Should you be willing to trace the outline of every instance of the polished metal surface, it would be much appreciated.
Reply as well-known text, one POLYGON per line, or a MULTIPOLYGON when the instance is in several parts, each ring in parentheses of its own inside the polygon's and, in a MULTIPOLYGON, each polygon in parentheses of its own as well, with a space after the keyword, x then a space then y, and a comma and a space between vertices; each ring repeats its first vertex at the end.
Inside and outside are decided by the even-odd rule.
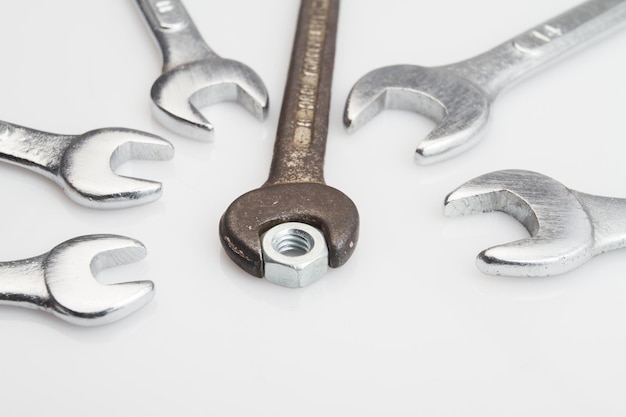
POLYGON ((113 171, 130 159, 169 160, 174 156, 173 146, 167 141, 157 136, 139 131, 120 128, 106 128, 90 131, 80 135, 62 135, 44 132, 0 121, 0 160, 24 167, 48 177, 60 185, 69 197, 78 204, 100 209, 123 208, 148 203, 156 200, 161 196, 162 188, 161 183, 143 179, 119 176, 113 171))
POLYGON ((237 101, 256 117, 261 120, 266 117, 269 104, 268 94, 264 84, 260 78, 252 69, 240 62, 219 57, 204 41, 180 0, 135 0, 139 7, 161 50, 163 58, 163 73, 154 83, 151 88, 152 110, 156 119, 169 129, 181 135, 200 140, 212 140, 214 127, 199 110, 204 107, 223 101, 237 101))
POLYGON ((276 268, 276 254, 268 261, 263 254, 276 253, 269 238, 261 242, 261 236, 276 225, 292 222, 302 223, 322 232, 328 249, 328 266, 335 268, 344 264, 351 256, 358 240, 359 214, 355 204, 342 192, 325 184, 323 172, 327 136, 335 46, 339 8, 339 0, 302 0, 294 43, 269 176, 262 186, 239 197, 227 208, 220 221, 220 238, 225 251, 235 263, 252 275, 266 278, 274 283, 291 287, 300 287, 316 281, 326 270, 318 265, 305 272, 306 277, 296 276, 285 280, 284 269, 276 268))
POLYGON ((123 318, 141 308, 153 298, 154 288, 152 281, 138 281, 104 285, 97 282, 92 276, 107 268, 130 263, 142 259, 146 254, 145 247, 136 240, 120 236, 110 235, 89 235, 72 239, 60 244, 47 253, 33 258, 8 262, 0 262, 0 304, 24 307, 43 310, 73 324, 87 326, 107 324, 123 318))
POLYGON ((265 278, 272 283, 286 287, 294 288, 305 287, 312 284, 326 274, 328 267, 328 250, 322 231, 305 223, 293 222, 277 224, 262 236, 263 257, 265 265, 265 278))
POLYGON ((547 276, 559 274, 575 269, 596 255, 626 246, 626 199, 596 196, 572 190, 553 179, 535 172, 516 170, 504 170, 486 174, 465 183, 446 197, 444 205, 445 216, 454 216, 496 211, 508 213, 522 223, 530 233, 531 237, 484 250, 477 257, 477 267, 486 274, 517 276, 547 276))
POLYGON ((505 88, 526 77, 562 56, 626 25, 626 0, 593 0, 584 3, 519 35, 495 48, 473 58, 453 64, 436 67, 423 67, 411 65, 398 65, 380 68, 369 72, 356 82, 348 96, 344 114, 344 123, 349 132, 353 132, 384 109, 398 109, 414 111, 434 120, 439 125, 416 147, 415 162, 419 164, 434 163, 460 154, 478 142, 485 134, 490 116, 490 106, 498 94, 505 88))

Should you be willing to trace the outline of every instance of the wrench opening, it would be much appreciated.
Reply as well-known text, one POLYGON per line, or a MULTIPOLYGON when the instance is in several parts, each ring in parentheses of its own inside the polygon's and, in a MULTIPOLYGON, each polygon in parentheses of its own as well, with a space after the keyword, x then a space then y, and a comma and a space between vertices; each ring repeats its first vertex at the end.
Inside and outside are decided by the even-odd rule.
POLYGON ((535 236, 539 231, 539 219, 529 203, 520 196, 508 190, 502 190, 492 191, 480 194, 475 194, 471 196, 461 197, 458 195, 462 192, 458 190, 447 196, 444 205, 444 215, 451 217, 457 216, 492 212, 496 211, 506 213, 514 218, 523 225, 531 236, 535 236))
POLYGON ((65 320, 74 324, 86 326, 106 324, 120 319, 138 310, 150 301, 154 294, 154 284, 150 281, 141 281, 121 282, 104 285, 94 277, 104 269, 125 264, 142 259, 147 253, 144 245, 133 239, 112 235, 91 235, 72 239, 61 244, 50 251, 43 264, 45 281, 51 302, 52 313, 65 320))
POLYGON ((170 160, 174 154, 173 146, 162 138, 143 132, 119 128, 107 128, 90 131, 75 139, 63 155, 55 180, 61 185, 71 199, 80 204, 95 208, 121 208, 154 201, 161 197, 162 186, 159 182, 132 177, 118 175, 114 172, 124 163, 133 159, 160 160, 170 160))
POLYGON ((413 111, 434 121, 437 125, 416 148, 415 159, 416 164, 428 164, 438 162, 463 151, 482 138, 489 122, 490 110, 490 100, 476 85, 442 68, 430 68, 408 65, 396 65, 371 71, 356 82, 347 99, 344 112, 344 125, 351 134, 384 109, 395 109, 413 111))
POLYGON ((173 146, 167 141, 157 136, 139 131, 121 128, 105 128, 89 131, 81 135, 61 135, 36 130, 0 121, 0 160, 24 167, 51 179, 61 186, 69 197, 78 204, 94 208, 121 208, 150 202, 159 198, 161 194, 161 183, 138 178, 119 176, 114 172, 120 165, 129 160, 135 158, 154 160, 170 160, 174 154, 173 146))
POLYGON ((139 9, 152 32, 162 53, 163 59, 162 73, 153 84, 151 89, 152 111, 156 119, 169 129, 181 135, 199 140, 208 141, 213 140, 213 125, 200 113, 200 108, 217 102, 234 100, 241 104, 260 120, 266 117, 269 104, 268 94, 262 81, 252 69, 240 62, 221 58, 206 43, 180 0, 169 0, 165 2, 157 0, 136 0, 139 9), (237 90, 232 89, 233 84, 237 90))
POLYGON ((267 115, 269 104, 269 98, 261 79, 248 67, 237 61, 219 58, 197 61, 179 66, 163 74, 156 80, 151 89, 152 109, 155 118, 171 130, 179 134, 199 140, 208 141, 213 140, 214 127, 201 112, 207 107, 226 100, 239 103, 258 119, 263 120, 267 115))
POLYGON ((505 170, 485 174, 467 182, 449 194, 444 201, 444 215, 453 216, 496 211, 501 211, 511 215, 522 223, 530 233, 531 237, 506 244, 495 246, 483 251, 478 255, 476 263, 480 270, 487 274, 515 276, 546 276, 564 273, 581 265, 599 252, 595 250, 596 242, 593 231, 598 228, 598 221, 594 221, 579 198, 580 194, 573 191, 549 177, 534 172, 517 170, 505 170))
MULTIPOLYGON (((429 68, 407 65, 398 65, 377 69, 367 74, 358 81, 351 91, 346 104, 344 122, 349 131, 356 129, 380 111, 385 106, 375 100, 384 90, 397 89, 432 97, 444 105, 446 109, 446 116, 418 147, 415 156, 415 163, 422 164, 436 162, 455 156, 477 143, 484 135, 489 117, 490 104, 503 89, 534 73, 558 58, 626 25, 626 3, 619 0, 589 0, 549 20, 478 56, 449 65, 429 68)), ((432 109, 422 104, 415 109, 425 115, 432 114, 432 109)))
POLYGON ((115 235, 89 235, 71 239, 58 245, 47 253, 31 258, 7 262, 0 262, 0 304, 44 310, 64 320, 77 325, 90 326, 105 324, 121 319, 142 307, 152 299, 154 292, 154 284, 150 281, 137 281, 103 284, 94 277, 106 268, 126 264, 142 259, 146 254, 145 247, 137 240, 115 235))

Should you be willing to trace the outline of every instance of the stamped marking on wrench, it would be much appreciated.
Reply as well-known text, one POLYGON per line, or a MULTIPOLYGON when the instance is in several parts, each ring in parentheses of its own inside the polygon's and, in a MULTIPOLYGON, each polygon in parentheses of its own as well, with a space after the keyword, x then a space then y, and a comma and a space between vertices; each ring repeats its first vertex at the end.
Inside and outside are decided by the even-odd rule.
POLYGON ((141 308, 151 300, 154 294, 154 284, 150 281, 138 281, 104 285, 97 282, 93 277, 104 269, 140 260, 146 255, 146 249, 140 242, 126 237, 113 235, 89 235, 75 238, 59 244, 48 253, 35 257, 17 261, 0 262, 0 305, 16 306, 44 310, 64 320, 77 325, 88 326, 107 324, 125 317, 141 308))
POLYGON ((0 160, 21 166, 44 175, 59 184, 70 198, 77 203, 89 207, 103 209, 129 207, 154 201, 161 196, 162 188, 161 183, 147 180, 116 175, 114 170, 130 159, 169 160, 174 156, 174 147, 167 141, 157 136, 134 130, 119 128, 106 128, 90 131, 80 135, 60 135, 36 130, 0 121, 0 160))
POLYGON ((592 0, 582 4, 478 56, 453 64, 430 68, 411 65, 398 65, 381 68, 371 71, 355 83, 347 99, 344 115, 344 123, 349 133, 355 131, 384 109, 395 109, 415 111, 434 120, 439 125, 416 147, 415 162, 419 164, 434 163, 462 153, 478 142, 485 134, 489 120, 491 104, 502 90, 566 54, 626 25, 626 0, 592 0))
POLYGON ((272 282, 289 287, 301 287, 309 285, 323 275, 327 266, 338 267, 344 264, 352 254, 358 238, 359 214, 354 204, 343 192, 324 184, 323 167, 328 127, 328 116, 339 4, 339 0, 302 0, 301 7, 269 176, 262 186, 241 196, 229 206, 220 221, 220 238, 226 253, 241 267, 254 276, 265 277, 272 282))
POLYGON ((550 177, 534 172, 518 170, 502 170, 483 175, 467 182, 448 195, 445 200, 444 211, 446 217, 496 211, 508 213, 522 223, 532 237, 486 249, 479 254, 476 261, 478 268, 486 274, 516 276, 546 276, 560 274, 576 268, 595 256, 610 250, 626 247, 626 199, 604 197, 582 193, 568 188, 550 177))
POLYGON ((163 56, 163 72, 154 83, 151 89, 152 109, 155 118, 170 130, 191 138, 202 140, 213 140, 213 128, 200 111, 201 108, 223 101, 237 101, 260 120, 264 119, 267 115, 269 100, 265 86, 256 73, 241 62, 222 58, 215 53, 204 41, 180 0, 135 0, 156 39, 163 56))

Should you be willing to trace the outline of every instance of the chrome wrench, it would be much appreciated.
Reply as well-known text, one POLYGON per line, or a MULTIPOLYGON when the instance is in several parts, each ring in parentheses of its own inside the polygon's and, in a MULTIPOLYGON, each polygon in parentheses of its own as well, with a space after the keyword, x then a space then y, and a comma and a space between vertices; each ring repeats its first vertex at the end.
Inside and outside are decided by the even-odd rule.
POLYGON ((518 170, 504 170, 485 174, 467 182, 449 194, 445 199, 444 212, 446 216, 454 216, 495 211, 508 213, 522 223, 532 237, 483 250, 478 256, 476 262, 479 269, 487 274, 515 276, 547 276, 559 274, 575 269, 595 256, 611 250, 626 247, 626 199, 598 196, 571 190, 552 178, 535 172, 518 170))
POLYGON ((430 68, 411 65, 398 65, 380 68, 370 72, 357 81, 350 92, 345 106, 344 123, 349 132, 353 132, 384 109, 411 110, 433 119, 439 125, 416 147, 415 162, 419 164, 435 163, 459 154, 473 146, 485 135, 490 115, 490 105, 502 90, 528 76, 569 52, 582 47, 603 35, 626 26, 626 0, 591 0, 578 6, 523 33, 495 48, 473 58, 453 64, 430 68))
POLYGON ((173 146, 166 140, 154 135, 139 131, 120 128, 104 128, 90 131, 80 135, 61 135, 36 130, 6 122, 0 121, 0 160, 21 166, 44 175, 59 184, 70 198, 77 203, 89 207, 103 209, 129 207, 154 201, 161 196, 162 188, 161 183, 147 180, 116 175, 114 170, 126 161, 136 158, 155 160, 170 160, 174 154, 173 146))
POLYGON ((146 253, 145 247, 137 240, 115 235, 88 235, 69 240, 58 245, 49 252, 32 258, 16 261, 0 262, 0 305, 17 306, 43 310, 73 324, 85 326, 103 325, 121 319, 141 308, 151 300, 154 294, 154 284, 150 281, 138 281, 103 285, 94 280, 92 276, 107 268, 130 263, 142 259, 146 253))
POLYGON ((212 140, 214 128, 201 113, 199 109, 221 101, 237 101, 261 121, 266 117, 269 104, 268 94, 262 81, 252 69, 240 62, 220 57, 206 44, 180 0, 135 0, 153 34, 161 50, 163 58, 162 73, 153 84, 151 89, 152 111, 156 119, 169 129, 181 135, 200 140, 212 140))

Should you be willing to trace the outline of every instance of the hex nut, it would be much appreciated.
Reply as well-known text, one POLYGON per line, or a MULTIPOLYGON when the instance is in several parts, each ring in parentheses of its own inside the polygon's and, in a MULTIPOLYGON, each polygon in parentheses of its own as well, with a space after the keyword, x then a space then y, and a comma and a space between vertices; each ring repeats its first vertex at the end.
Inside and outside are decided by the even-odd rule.
POLYGON ((292 288, 305 287, 315 282, 325 274, 328 268, 328 249, 324 236, 320 230, 307 224, 296 222, 289 222, 276 225, 263 235, 262 242, 265 277, 268 281, 281 286, 292 288))

